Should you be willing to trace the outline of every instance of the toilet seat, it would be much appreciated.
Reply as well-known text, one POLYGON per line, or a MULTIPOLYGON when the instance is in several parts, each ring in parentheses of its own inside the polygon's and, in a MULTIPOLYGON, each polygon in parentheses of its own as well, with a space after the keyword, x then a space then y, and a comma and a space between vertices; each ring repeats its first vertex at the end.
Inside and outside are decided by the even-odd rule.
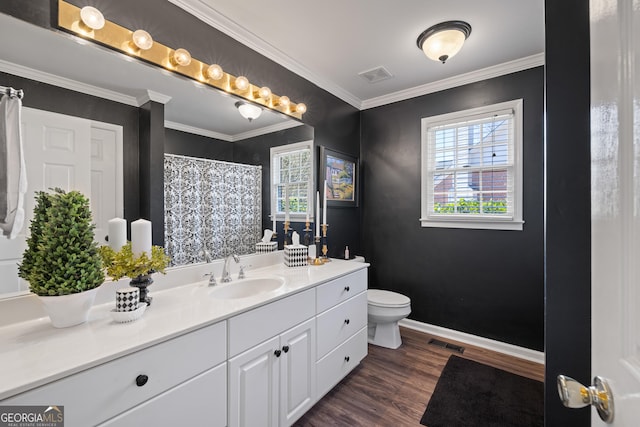
POLYGON ((396 308, 409 306, 411 301, 407 296, 394 292, 385 290, 373 289, 368 289, 367 294, 368 304, 373 306, 384 307, 396 308))

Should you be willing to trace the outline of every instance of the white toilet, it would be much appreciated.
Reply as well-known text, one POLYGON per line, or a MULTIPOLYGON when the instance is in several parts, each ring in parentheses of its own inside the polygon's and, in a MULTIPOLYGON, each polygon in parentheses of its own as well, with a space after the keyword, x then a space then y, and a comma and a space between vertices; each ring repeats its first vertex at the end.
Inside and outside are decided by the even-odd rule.
MULTIPOLYGON (((410 298, 398 293, 386 290, 372 289, 367 290, 368 304, 368 342, 375 345, 393 349, 397 349, 402 343, 398 323, 402 319, 407 317, 411 313, 410 298)), ((360 256, 356 256, 354 261, 361 262, 365 262, 364 258, 360 256)))
POLYGON ((388 348, 395 349, 399 347, 402 343, 398 323, 398 321, 408 316, 411 312, 410 299, 406 296, 398 293, 385 290, 373 289, 367 290, 368 302, 368 342, 372 344, 388 348))

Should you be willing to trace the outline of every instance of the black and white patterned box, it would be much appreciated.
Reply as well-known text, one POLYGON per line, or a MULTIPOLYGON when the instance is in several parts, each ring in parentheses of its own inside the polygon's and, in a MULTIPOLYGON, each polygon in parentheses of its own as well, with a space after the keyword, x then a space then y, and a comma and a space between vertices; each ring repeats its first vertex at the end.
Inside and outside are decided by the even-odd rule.
POLYGON ((264 253, 273 252, 277 250, 277 243, 278 242, 275 241, 271 242, 260 242, 256 243, 256 252, 259 253, 264 253))
POLYGON ((133 311, 137 310, 139 301, 139 288, 129 287, 116 290, 116 312, 126 312, 133 311))
POLYGON ((291 267, 305 266, 308 265, 308 247, 303 245, 286 245, 284 248, 284 262, 286 266, 291 267))

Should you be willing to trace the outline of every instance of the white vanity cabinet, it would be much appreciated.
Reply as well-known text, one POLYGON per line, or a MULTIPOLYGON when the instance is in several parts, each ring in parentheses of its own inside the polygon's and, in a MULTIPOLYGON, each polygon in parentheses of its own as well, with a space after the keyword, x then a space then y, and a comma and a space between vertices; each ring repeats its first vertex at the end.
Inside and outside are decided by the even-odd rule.
POLYGON ((316 287, 317 298, 317 399, 321 398, 354 368, 367 355, 367 270, 363 269, 336 279, 316 287))
POLYGON ((229 371, 229 426, 281 426, 290 425, 309 409, 316 401, 315 391, 316 345, 314 309, 315 303, 315 291, 311 289, 229 319, 229 328, 231 356, 228 363, 229 371), (270 336, 267 340, 263 342, 264 336, 270 336), (242 350, 241 354, 233 355, 242 350))
POLYGON ((218 401, 226 402, 226 322, 220 322, 194 331, 75 374, 1 401, 0 405, 63 405, 65 410, 65 425, 72 427, 96 425, 110 420, 104 425, 117 426, 140 425, 167 425, 165 416, 173 411, 183 413, 185 406, 194 412, 188 415, 195 420, 202 420, 197 425, 226 425, 226 405, 221 405, 217 411, 222 411, 219 424, 212 422, 212 409, 218 401), (188 402, 195 397, 199 400, 195 403, 188 402), (145 420, 142 424, 137 420, 145 420))

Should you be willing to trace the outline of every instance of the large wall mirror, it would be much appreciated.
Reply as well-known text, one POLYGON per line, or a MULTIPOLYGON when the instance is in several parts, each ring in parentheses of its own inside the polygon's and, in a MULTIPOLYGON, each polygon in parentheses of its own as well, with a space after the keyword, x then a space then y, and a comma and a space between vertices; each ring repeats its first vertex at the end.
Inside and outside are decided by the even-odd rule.
MULTIPOLYGON (((143 63, 111 50, 60 32, 47 30, 0 13, 0 27, 5 34, 12 34, 11 43, 0 44, 0 71, 6 73, 86 93, 105 99, 104 105, 109 108, 109 102, 113 101, 135 107, 139 106, 151 99, 165 104, 164 115, 166 127, 171 130, 199 134, 199 141, 209 141, 213 144, 228 143, 233 144, 264 137, 266 147, 260 147, 261 153, 253 155, 247 152, 253 144, 243 144, 242 153, 238 161, 258 164, 265 161, 264 152, 268 152, 269 147, 298 141, 288 139, 279 141, 279 136, 287 133, 289 129, 303 129, 301 139, 308 139, 313 136, 313 129, 283 114, 265 109, 259 118, 250 121, 240 115, 235 105, 238 99, 233 96, 151 65, 143 63)), ((0 265, 3 281, 9 283, 17 276, 17 262, 9 260, 8 252, 23 252, 14 241, 8 249, 9 240, 0 237, 0 265), (4 280, 9 275, 12 280, 4 280)), ((18 285, 14 283, 0 288, 0 297, 25 292, 24 284, 18 285)), ((125 179, 120 198, 114 202, 116 207, 127 209, 127 187, 125 179)), ((59 111, 57 106, 70 100, 52 99, 44 103, 51 112, 59 111)), ((29 105, 29 97, 39 96, 37 83, 24 93, 24 105, 29 105)), ((269 192, 263 189, 263 209, 269 209, 269 192)), ((127 164, 127 131, 125 128, 124 146, 124 163, 127 164)), ((123 173, 122 165, 114 165, 113 169, 119 174, 123 173)), ((263 213, 263 224, 268 223, 268 211, 263 213)), ((118 215, 117 210, 101 216, 118 215)), ((263 186, 270 181, 263 179, 263 186)), ((161 193, 152 197, 164 197, 161 193)), ((208 158, 216 159, 212 153, 208 158)), ((119 175, 116 180, 123 182, 119 175)), ((0 86, 7 83, 0 81, 0 86)))

